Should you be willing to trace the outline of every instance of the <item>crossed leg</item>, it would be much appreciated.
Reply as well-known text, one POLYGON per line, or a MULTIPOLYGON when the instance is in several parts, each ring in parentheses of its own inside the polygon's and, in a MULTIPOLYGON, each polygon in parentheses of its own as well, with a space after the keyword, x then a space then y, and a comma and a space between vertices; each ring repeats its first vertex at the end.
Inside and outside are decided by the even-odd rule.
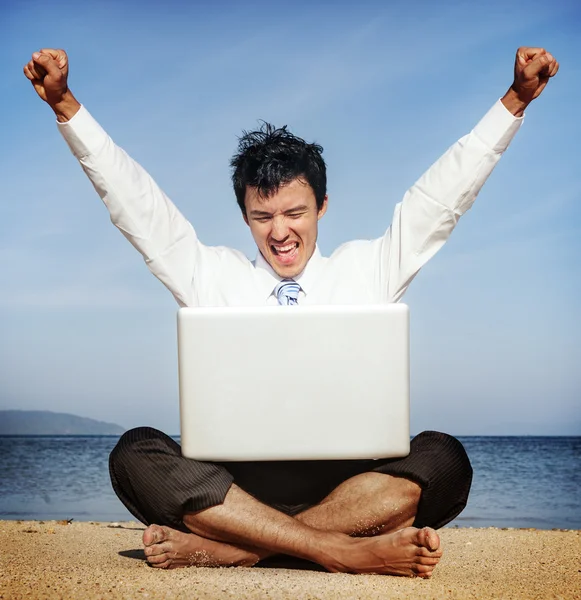
POLYGON ((472 477, 470 462, 460 442, 451 436, 437 432, 422 432, 411 441, 410 454, 405 458, 370 464, 346 463, 263 465, 225 465, 193 461, 182 457, 179 445, 163 433, 149 428, 138 428, 124 433, 111 453, 109 466, 113 488, 122 502, 137 519, 149 525, 143 537, 148 562, 156 567, 251 565, 273 554, 293 555, 318 563, 330 571, 386 573, 429 577, 442 554, 438 536, 433 529, 409 527, 415 522, 440 528, 457 516, 466 505, 472 477), (298 503, 312 497, 321 498, 319 504, 292 517, 270 506, 282 502, 298 503), (242 490, 247 489, 268 504, 263 503, 242 490), (420 487, 410 480, 422 482, 421 501, 420 487), (160 522, 169 526, 151 525, 160 522))
POLYGON ((147 560, 153 567, 172 568, 186 566, 250 566, 273 554, 286 554, 316 562, 332 572, 373 573, 430 577, 442 554, 438 534, 431 528, 417 529, 409 526, 414 522, 421 491, 418 485, 406 479, 375 472, 358 474, 342 483, 317 505, 293 517, 289 516, 261 503, 233 483, 222 504, 184 516, 183 521, 190 533, 181 532, 166 526, 150 525, 144 533, 143 538, 147 560))

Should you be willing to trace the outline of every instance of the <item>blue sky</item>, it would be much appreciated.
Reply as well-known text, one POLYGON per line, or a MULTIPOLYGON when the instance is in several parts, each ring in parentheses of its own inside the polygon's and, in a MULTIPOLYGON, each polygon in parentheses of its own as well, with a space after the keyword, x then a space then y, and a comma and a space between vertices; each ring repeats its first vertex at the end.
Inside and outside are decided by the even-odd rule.
POLYGON ((58 134, 51 111, 38 98, 22 73, 22 65, 41 47, 63 47, 70 54, 70 88, 122 147, 143 164, 190 220, 204 243, 233 246, 254 257, 254 244, 242 220, 230 186, 228 162, 240 133, 265 119, 325 146, 331 206, 320 227, 319 245, 325 255, 349 239, 379 237, 389 225, 394 206, 423 171, 455 140, 468 132, 511 83, 514 54, 518 45, 546 46, 561 63, 560 73, 528 111, 521 131, 448 243, 418 276, 405 297, 412 314, 412 432, 433 428, 455 434, 581 434, 581 267, 581 184, 578 143, 581 127, 577 106, 581 91, 581 7, 573 0, 513 5, 503 2, 182 2, 40 2, 0 3, 1 91, 4 109, 0 115, 0 180, 2 186, 0 232, 0 407, 70 412, 131 427, 148 424, 176 434, 179 424, 175 324, 177 306, 168 291, 148 272, 141 258, 110 223, 104 207, 58 134))

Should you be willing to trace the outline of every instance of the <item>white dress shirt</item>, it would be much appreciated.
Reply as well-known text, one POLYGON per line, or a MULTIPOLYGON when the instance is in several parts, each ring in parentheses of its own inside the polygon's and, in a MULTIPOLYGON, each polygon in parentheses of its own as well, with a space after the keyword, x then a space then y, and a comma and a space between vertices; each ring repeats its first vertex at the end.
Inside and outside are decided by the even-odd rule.
MULTIPOLYGON (((294 279, 301 285, 299 304, 367 304, 399 301, 417 272, 446 242, 461 215, 470 208, 482 186, 521 125, 522 118, 516 118, 498 101, 469 134, 459 140, 410 188, 395 208, 391 225, 380 239, 350 241, 342 245, 328 258, 321 255, 318 248, 301 274, 294 279)), ((278 303, 273 291, 280 279, 259 252, 255 261, 251 261, 239 251, 225 247, 209 247, 200 242, 194 229, 143 168, 118 147, 85 108, 81 108, 67 123, 59 123, 59 129, 108 209, 112 221, 143 256, 149 269, 171 292, 180 306, 252 306, 278 303)))

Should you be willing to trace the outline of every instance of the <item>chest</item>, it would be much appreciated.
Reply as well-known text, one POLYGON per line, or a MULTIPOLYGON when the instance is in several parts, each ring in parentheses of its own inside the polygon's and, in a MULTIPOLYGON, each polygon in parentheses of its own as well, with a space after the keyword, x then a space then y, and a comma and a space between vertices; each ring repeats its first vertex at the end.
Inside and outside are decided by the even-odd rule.
MULTIPOLYGON (((271 294, 278 282, 269 274, 255 268, 250 264, 249 268, 232 271, 226 274, 216 274, 198 282, 196 293, 196 306, 257 306, 278 304, 276 297, 271 294)), ((370 273, 351 265, 336 265, 332 263, 325 263, 317 272, 317 277, 309 282, 308 290, 299 292, 298 304, 309 305, 342 304, 374 304, 382 301, 373 277, 370 273)))

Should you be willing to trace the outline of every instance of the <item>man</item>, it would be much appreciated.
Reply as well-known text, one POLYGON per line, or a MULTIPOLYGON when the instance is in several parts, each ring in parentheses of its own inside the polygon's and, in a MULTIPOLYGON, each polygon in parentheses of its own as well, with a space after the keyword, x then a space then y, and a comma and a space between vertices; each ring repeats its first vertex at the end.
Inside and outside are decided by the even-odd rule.
MULTIPOLYGON (((516 57, 513 84, 470 134, 461 139, 409 190, 396 208, 392 225, 381 239, 346 243, 329 258, 322 258, 316 246, 318 223, 327 209, 325 166, 320 147, 268 125, 243 137, 232 163, 235 195, 259 251, 254 263, 233 249, 204 247, 193 229, 145 171, 120 150, 67 89, 68 59, 63 50, 46 49, 34 54, 23 70, 40 97, 54 109, 61 132, 109 210, 113 222, 143 255, 150 270, 168 287, 181 306, 214 306, 304 303, 308 304, 397 302, 421 267, 446 241, 459 217, 470 207, 483 184, 521 124, 523 112, 559 69, 556 60, 542 48, 519 48, 516 57)), ((437 529, 458 515, 466 504, 473 470, 459 441, 443 433, 425 432, 413 438, 408 458, 376 461, 323 461, 259 463, 204 463, 183 458, 178 445, 165 434, 147 427, 126 432, 110 456, 110 471, 114 489, 127 508, 148 526, 143 535, 146 559, 153 567, 170 568, 191 565, 252 565, 272 555, 285 554, 313 561, 334 572, 377 573, 430 577, 442 554, 437 529)), ((276 351, 278 340, 267 351, 276 351)))

